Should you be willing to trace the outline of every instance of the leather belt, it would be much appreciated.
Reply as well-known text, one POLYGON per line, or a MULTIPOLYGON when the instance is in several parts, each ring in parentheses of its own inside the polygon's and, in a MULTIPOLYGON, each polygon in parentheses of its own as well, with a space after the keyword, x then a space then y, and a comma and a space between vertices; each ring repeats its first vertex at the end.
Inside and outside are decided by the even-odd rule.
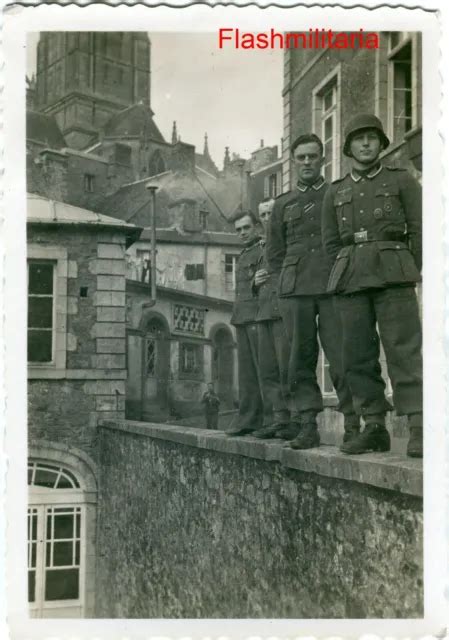
POLYGON ((362 231, 356 232, 353 235, 353 241, 355 244, 368 242, 383 241, 397 241, 406 242, 407 237, 406 234, 397 234, 393 233, 375 234, 366 230, 362 231))

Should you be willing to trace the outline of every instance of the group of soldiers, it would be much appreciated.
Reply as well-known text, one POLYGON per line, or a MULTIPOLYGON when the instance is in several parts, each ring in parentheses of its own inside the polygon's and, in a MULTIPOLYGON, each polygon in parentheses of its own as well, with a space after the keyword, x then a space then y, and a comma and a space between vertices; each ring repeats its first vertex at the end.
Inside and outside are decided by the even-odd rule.
POLYGON ((234 218, 235 230, 244 245, 236 269, 236 298, 231 321, 236 327, 239 374, 239 410, 236 425, 227 433, 232 436, 250 434, 258 438, 284 438, 294 450, 313 448, 321 443, 316 417, 323 409, 322 393, 316 376, 320 342, 329 364, 329 372, 338 400, 338 410, 344 415, 344 435, 340 450, 347 454, 390 450, 390 437, 385 425, 386 414, 393 409, 386 397, 380 362, 380 344, 384 349, 396 414, 407 416, 410 435, 406 455, 422 458, 422 382, 421 325, 415 288, 420 279, 422 256, 422 213, 420 184, 405 170, 384 166, 379 159, 389 142, 380 120, 372 114, 360 114, 352 119, 346 128, 343 152, 351 161, 351 172, 329 185, 322 177, 323 143, 314 133, 303 134, 290 147, 297 178, 295 189, 276 198, 263 201, 259 207, 259 219, 250 211, 242 211, 234 218))

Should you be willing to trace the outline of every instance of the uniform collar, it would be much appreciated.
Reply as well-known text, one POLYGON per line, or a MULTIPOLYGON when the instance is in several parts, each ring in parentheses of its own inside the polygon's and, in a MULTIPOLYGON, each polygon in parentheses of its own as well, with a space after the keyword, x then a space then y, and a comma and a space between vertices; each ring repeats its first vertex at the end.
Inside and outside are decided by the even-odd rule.
POLYGON ((325 182, 324 178, 320 175, 319 177, 313 185, 307 185, 298 181, 296 186, 298 190, 302 192, 306 192, 310 189, 314 189, 316 192, 324 186, 325 182))
POLYGON ((242 253, 249 250, 249 249, 253 248, 255 244, 260 242, 261 239, 260 236, 256 236, 254 240, 248 245, 247 245, 243 248, 242 253))
POLYGON ((356 182, 360 181, 364 177, 371 179, 378 175, 384 166, 379 162, 372 167, 367 171, 362 171, 355 168, 352 169, 350 174, 353 181, 356 182))

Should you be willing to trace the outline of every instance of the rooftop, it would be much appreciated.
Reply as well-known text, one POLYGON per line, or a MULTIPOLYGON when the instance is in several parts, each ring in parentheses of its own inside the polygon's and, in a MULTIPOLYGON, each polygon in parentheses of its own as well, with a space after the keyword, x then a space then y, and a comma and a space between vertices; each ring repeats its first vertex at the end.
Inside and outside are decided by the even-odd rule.
POLYGON ((75 225, 92 226, 105 228, 105 227, 125 232, 127 239, 127 246, 129 246, 139 238, 142 228, 132 224, 101 214, 83 208, 52 200, 46 198, 35 194, 27 194, 27 224, 34 224, 63 225, 75 225))
POLYGON ((26 134, 27 140, 29 140, 40 143, 53 149, 61 149, 67 146, 64 138, 54 116, 48 115, 30 110, 27 110, 26 115, 26 134))
POLYGON ((153 113, 149 106, 142 103, 137 103, 113 115, 104 126, 104 133, 105 137, 138 137, 143 136, 148 139, 152 139, 164 143, 164 139, 153 119, 153 113))

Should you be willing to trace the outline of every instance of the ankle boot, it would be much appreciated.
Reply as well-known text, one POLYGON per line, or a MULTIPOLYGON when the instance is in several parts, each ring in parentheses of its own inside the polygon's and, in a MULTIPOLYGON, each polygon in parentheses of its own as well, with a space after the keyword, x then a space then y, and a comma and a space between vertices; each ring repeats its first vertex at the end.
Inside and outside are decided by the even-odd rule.
POLYGON ((320 437, 317 426, 316 422, 311 422, 302 425, 299 435, 290 442, 291 448, 296 449, 308 449, 318 447, 320 443, 320 437))
POLYGON ((410 426, 410 435, 407 447, 407 456, 415 458, 423 458, 423 433, 422 426, 410 426))
POLYGON ((342 444, 340 448, 341 451, 347 454, 360 454, 370 452, 384 452, 389 451, 391 446, 390 441, 390 437, 388 432, 384 425, 375 423, 371 423, 366 425, 363 431, 354 438, 347 442, 342 444))

